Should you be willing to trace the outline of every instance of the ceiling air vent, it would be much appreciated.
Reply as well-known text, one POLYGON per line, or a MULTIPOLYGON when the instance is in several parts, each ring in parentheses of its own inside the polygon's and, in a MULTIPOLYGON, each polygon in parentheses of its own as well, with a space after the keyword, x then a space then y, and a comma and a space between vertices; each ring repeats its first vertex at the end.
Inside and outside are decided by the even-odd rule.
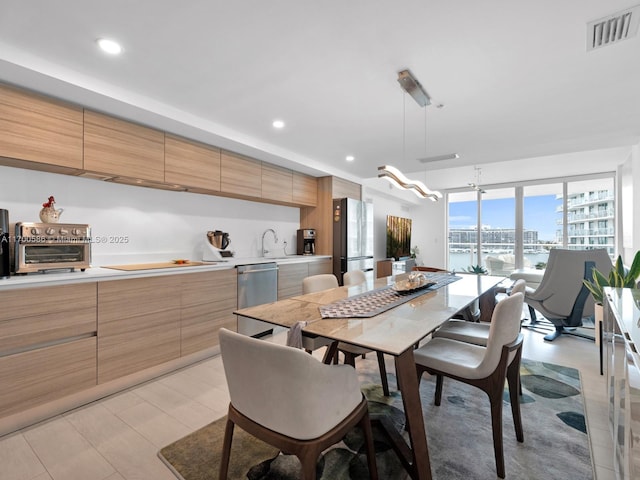
POLYGON ((587 51, 611 45, 633 37, 637 34, 640 17, 640 5, 639 5, 617 13, 588 23, 587 34, 587 51))

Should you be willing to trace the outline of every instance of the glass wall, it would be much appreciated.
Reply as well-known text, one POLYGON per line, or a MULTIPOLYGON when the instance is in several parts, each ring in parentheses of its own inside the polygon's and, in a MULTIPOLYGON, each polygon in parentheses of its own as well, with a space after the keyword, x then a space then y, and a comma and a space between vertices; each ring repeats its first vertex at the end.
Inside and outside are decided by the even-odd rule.
POLYGON ((557 181, 523 183, 509 186, 499 185, 482 187, 481 191, 473 190, 448 192, 448 269, 458 271, 468 270, 471 266, 482 265, 492 274, 508 276, 514 269, 525 268, 545 269, 550 248, 569 248, 577 249, 606 248, 612 259, 615 253, 615 184, 613 174, 608 175, 577 177, 557 181))
POLYGON ((563 193, 563 183, 551 183, 549 184, 523 186, 523 228, 524 232, 523 247, 523 268, 545 268, 548 258, 548 253, 551 248, 564 246, 563 193))
POLYGON ((578 249, 599 248, 606 248, 609 254, 613 257, 615 248, 615 219, 614 196, 614 183, 612 178, 572 182, 568 184, 567 197, 567 240, 568 248, 578 249))
POLYGON ((481 252, 481 263, 492 275, 508 275, 515 267, 515 247, 518 234, 515 227, 516 211, 515 188, 501 188, 487 189, 481 196, 481 252))
POLYGON ((449 247, 448 254, 448 268, 451 270, 462 271, 473 265, 478 265, 478 259, 477 251, 478 241, 477 231, 478 217, 478 204, 476 191, 467 191, 463 192, 456 192, 448 194, 448 243, 449 247))

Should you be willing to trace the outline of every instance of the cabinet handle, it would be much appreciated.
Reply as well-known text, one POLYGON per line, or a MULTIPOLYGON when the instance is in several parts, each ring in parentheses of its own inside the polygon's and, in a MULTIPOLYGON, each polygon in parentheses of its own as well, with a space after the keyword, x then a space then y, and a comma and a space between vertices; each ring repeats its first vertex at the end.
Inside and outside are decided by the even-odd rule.
POLYGON ((277 268, 268 268, 270 269, 252 270, 242 272, 238 272, 238 275, 249 274, 264 273, 262 272, 276 271, 279 269, 277 268))

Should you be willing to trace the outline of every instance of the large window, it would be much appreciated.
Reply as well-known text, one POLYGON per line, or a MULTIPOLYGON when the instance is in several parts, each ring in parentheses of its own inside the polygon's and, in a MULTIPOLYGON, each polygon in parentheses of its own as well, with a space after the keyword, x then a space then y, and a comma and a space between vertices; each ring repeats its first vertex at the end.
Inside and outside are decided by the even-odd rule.
POLYGON ((479 264, 477 248, 478 244, 477 228, 478 222, 478 204, 476 192, 465 191, 467 192, 456 192, 448 194, 448 215, 449 227, 448 238, 449 248, 448 269, 459 271, 465 270, 468 266, 479 264))
POLYGON ((550 183, 539 185, 523 186, 523 228, 524 232, 523 247, 523 260, 522 267, 529 268, 545 268, 548 258, 548 253, 550 249, 558 246, 562 247, 564 243, 563 198, 563 183, 550 183))
POLYGON ((511 185, 484 186, 481 191, 472 190, 448 192, 448 269, 461 271, 475 265, 481 265, 494 274, 507 275, 516 268, 545 268, 550 248, 558 247, 578 249, 605 248, 613 258, 615 251, 614 179, 612 175, 602 176, 577 177, 563 181, 535 182, 511 185))

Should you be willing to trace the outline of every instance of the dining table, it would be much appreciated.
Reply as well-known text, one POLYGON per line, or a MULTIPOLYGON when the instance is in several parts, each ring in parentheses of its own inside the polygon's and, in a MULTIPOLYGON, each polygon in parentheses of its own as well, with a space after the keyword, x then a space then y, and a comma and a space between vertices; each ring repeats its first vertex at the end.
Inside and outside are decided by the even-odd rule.
POLYGON ((425 425, 413 352, 421 342, 447 320, 479 304, 482 309, 481 319, 491 319, 496 294, 506 277, 445 272, 427 275, 432 284, 423 288, 410 289, 406 287, 407 277, 386 277, 353 286, 342 286, 318 292, 291 297, 271 303, 235 310, 235 314, 279 326, 301 330, 303 335, 324 337, 333 340, 324 355, 324 363, 331 363, 337 349, 338 341, 393 356, 397 381, 400 387, 405 416, 407 441, 399 432, 389 432, 389 424, 384 424, 400 460, 411 477, 418 480, 430 480, 432 476, 425 425), (375 297, 395 295, 402 297, 389 307, 375 305, 368 312, 365 304, 374 302, 375 297))

